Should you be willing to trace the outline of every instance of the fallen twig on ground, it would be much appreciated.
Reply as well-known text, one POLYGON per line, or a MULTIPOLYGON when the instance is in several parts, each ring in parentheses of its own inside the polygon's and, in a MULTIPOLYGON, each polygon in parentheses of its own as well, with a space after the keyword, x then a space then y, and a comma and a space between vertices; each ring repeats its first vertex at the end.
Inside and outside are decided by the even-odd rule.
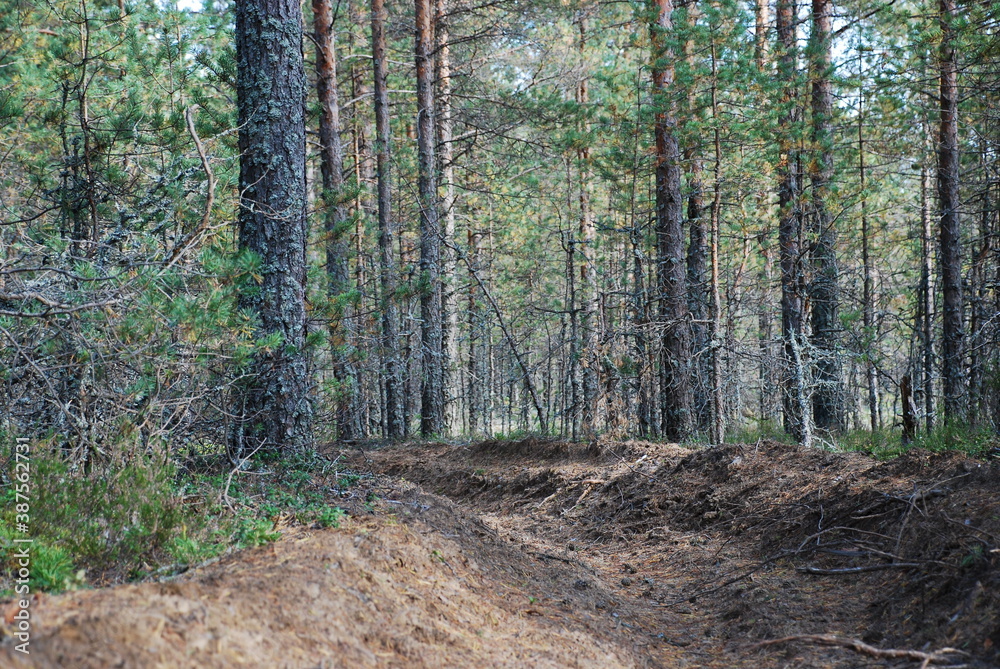
POLYGON ((796 571, 817 575, 843 575, 897 568, 917 568, 922 566, 926 563, 885 563, 880 564, 851 567, 826 569, 812 566, 800 567, 796 571))
POLYGON ((810 553, 815 552, 813 548, 802 549, 786 551, 770 557, 746 569, 739 575, 729 579, 716 586, 698 591, 661 604, 664 607, 672 607, 718 591, 726 587, 749 577, 764 567, 778 560, 791 557, 805 553, 810 553))
POLYGON ((931 652, 903 649, 881 649, 857 639, 843 638, 828 634, 818 634, 816 635, 797 635, 764 641, 750 646, 751 650, 773 645, 797 641, 822 645, 841 647, 874 657, 888 659, 909 659, 921 661, 921 669, 933 664, 946 664, 953 669, 957 669, 966 665, 950 664, 951 660, 948 655, 966 655, 964 652, 950 647, 931 652))

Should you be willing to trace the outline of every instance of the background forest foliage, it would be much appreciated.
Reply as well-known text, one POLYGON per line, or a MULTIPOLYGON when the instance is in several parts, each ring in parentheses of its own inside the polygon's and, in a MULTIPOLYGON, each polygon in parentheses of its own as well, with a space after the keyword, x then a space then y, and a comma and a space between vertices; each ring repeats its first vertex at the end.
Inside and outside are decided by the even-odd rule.
MULTIPOLYGON (((313 15, 305 8, 303 48, 307 75, 307 349, 316 440, 425 436, 481 436, 542 431, 578 439, 599 435, 697 440, 788 438, 829 446, 898 451, 903 418, 920 428, 905 438, 982 452, 991 447, 1000 416, 1000 245, 999 4, 876 0, 745 2, 438 1, 432 8, 434 208, 440 227, 439 280, 422 266, 420 163, 413 4, 390 3, 386 23, 391 169, 388 187, 398 239, 389 252, 399 283, 387 293, 379 244, 370 7, 356 0, 312 5, 331 12, 343 166, 336 189, 324 188, 313 15), (955 72, 957 208, 941 204, 945 191, 947 72, 955 72), (439 288, 442 341, 437 359, 424 354, 422 298, 439 288), (441 429, 427 429, 421 390, 437 363, 443 374, 444 417, 441 429), (394 383, 402 390, 400 432, 385 414, 394 383), (954 214, 958 256, 941 234, 954 214), (388 304, 398 336, 386 341, 388 304), (401 361, 395 374, 385 373, 393 354, 401 361), (669 173, 677 192, 661 191, 669 173), (329 226, 332 207, 345 214, 329 226)), ((235 29, 232 4, 213 0, 184 10, 169 2, 1 0, 0 13, 0 407, 5 444, 29 436, 46 457, 48 493, 71 505, 107 503, 82 514, 103 526, 133 528, 98 545, 52 548, 55 562, 140 564, 158 550, 193 560, 233 541, 253 541, 274 529, 258 499, 220 525, 188 527, 181 499, 208 485, 225 511, 231 484, 205 463, 224 461, 239 416, 233 409, 253 357, 283 345, 279 336, 262 335, 239 299, 259 283, 263 259, 241 248, 234 223, 240 206, 235 29)), ((336 516, 322 501, 300 497, 292 496, 312 519, 336 516)), ((51 546, 65 546, 74 524, 52 518, 51 546)), ((298 463, 283 475, 323 465, 298 463)))

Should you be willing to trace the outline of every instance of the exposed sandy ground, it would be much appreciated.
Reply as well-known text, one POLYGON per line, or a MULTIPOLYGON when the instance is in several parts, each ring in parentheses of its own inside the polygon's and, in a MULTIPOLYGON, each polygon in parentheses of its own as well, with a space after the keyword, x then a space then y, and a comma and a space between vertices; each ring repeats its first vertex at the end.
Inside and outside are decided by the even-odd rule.
POLYGON ((353 514, 341 529, 290 528, 277 544, 240 553, 167 582, 152 582, 43 598, 35 604, 30 662, 12 651, 9 637, 0 646, 0 667, 848 667, 921 666, 914 658, 894 659, 800 641, 757 647, 758 642, 798 634, 830 634, 864 641, 874 647, 932 652, 950 646, 965 653, 940 655, 940 665, 999 666, 1000 652, 1000 463, 914 452, 887 464, 856 454, 839 455, 770 443, 694 451, 667 445, 635 442, 585 445, 532 439, 467 445, 417 444, 377 449, 328 449, 328 456, 351 469, 376 475, 339 502, 353 514), (804 569, 855 571, 812 574, 804 569))

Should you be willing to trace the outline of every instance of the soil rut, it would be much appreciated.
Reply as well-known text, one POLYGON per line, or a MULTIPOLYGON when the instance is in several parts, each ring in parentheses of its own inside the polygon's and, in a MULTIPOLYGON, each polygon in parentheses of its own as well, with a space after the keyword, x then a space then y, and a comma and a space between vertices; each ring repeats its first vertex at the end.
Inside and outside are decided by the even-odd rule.
POLYGON ((940 660, 984 667, 1000 665, 1000 464, 914 451, 890 463, 772 443, 697 450, 644 442, 575 444, 551 440, 528 439, 467 444, 415 444, 373 449, 329 447, 326 454, 345 468, 373 475, 339 501, 352 515, 341 529, 289 528, 281 542, 235 554, 174 579, 42 598, 33 603, 32 654, 26 658, 12 650, 10 620, 0 619, 0 667, 831 667, 920 666, 920 661, 867 656, 850 650, 801 641, 758 647, 765 640, 810 633, 860 639, 876 648, 960 649, 940 660))
POLYGON ((865 656, 849 650, 796 642, 760 648, 758 642, 795 635, 834 635, 884 648, 961 650, 937 659, 974 666, 1000 665, 1000 462, 984 463, 956 454, 935 455, 917 450, 884 464, 862 454, 837 454, 771 442, 697 450, 644 442, 578 444, 529 439, 515 442, 489 441, 465 446, 437 445, 342 454, 354 465, 399 476, 458 501, 511 542, 547 559, 571 562, 594 570, 596 582, 606 584, 613 597, 597 608, 611 625, 630 627, 635 643, 656 666, 745 667, 804 667, 919 666, 920 661, 865 656))

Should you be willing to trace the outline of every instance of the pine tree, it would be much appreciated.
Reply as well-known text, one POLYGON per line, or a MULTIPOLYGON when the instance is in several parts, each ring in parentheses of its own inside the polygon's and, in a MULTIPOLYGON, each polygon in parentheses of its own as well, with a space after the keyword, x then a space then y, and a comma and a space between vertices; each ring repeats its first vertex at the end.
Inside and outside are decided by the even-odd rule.
POLYGON ((288 0, 252 0, 236 6, 236 47, 237 51, 241 203, 238 218, 240 248, 258 255, 261 261, 260 277, 240 296, 240 305, 253 319, 258 349, 244 379, 239 383, 233 409, 238 421, 231 437, 232 454, 239 459, 260 449, 280 451, 305 448, 311 432, 310 379, 306 338, 305 289, 306 208, 304 99, 306 83, 302 53, 302 17, 299 3, 288 0))

